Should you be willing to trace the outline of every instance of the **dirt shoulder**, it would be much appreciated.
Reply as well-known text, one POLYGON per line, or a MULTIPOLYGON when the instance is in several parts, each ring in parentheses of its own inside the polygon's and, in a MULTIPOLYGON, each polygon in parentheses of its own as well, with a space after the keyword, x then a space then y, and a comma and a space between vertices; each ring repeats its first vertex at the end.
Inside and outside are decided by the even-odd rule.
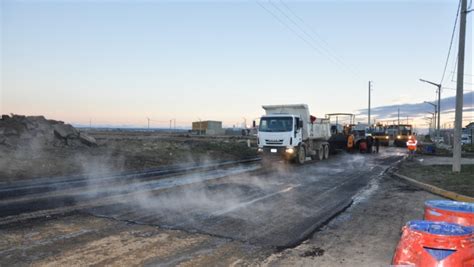
POLYGON ((422 161, 421 162, 419 157, 414 160, 412 161, 406 161, 401 164, 398 172, 403 175, 410 177, 421 182, 436 186, 443 189, 467 196, 474 197, 474 164, 462 164, 461 173, 452 173, 452 165, 442 164, 444 165, 428 165, 422 161))
POLYGON ((0 241, 0 266, 7 266, 152 266, 214 266, 251 265, 268 256, 269 252, 236 241, 194 233, 188 233, 177 230, 168 230, 157 227, 136 224, 95 217, 81 213, 77 213, 55 218, 53 217, 0 228, 0 233, 3 237, 0 241))

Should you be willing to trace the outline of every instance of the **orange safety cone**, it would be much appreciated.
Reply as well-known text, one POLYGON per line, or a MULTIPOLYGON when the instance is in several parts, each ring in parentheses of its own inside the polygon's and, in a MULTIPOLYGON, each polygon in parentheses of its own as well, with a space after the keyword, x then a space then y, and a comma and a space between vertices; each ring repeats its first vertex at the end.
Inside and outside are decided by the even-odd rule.
POLYGON ((452 223, 461 224, 459 225, 474 227, 474 203, 461 202, 445 200, 430 200, 425 202, 425 206, 424 219, 431 221, 442 221, 452 223))
POLYGON ((473 228, 463 226, 444 222, 438 222, 415 220, 407 223, 402 230, 402 235, 393 258, 392 265, 410 265, 426 267, 449 267, 453 266, 466 267, 470 267, 474 266, 474 243, 473 228))

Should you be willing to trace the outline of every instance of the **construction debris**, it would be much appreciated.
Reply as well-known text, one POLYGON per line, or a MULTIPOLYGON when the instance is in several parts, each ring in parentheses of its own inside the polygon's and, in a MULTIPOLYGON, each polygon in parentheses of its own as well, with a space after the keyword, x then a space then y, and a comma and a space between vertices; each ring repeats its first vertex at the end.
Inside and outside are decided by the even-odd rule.
POLYGON ((11 116, 7 115, 2 115, 0 122, 0 145, 15 147, 30 145, 42 145, 65 146, 96 146, 97 144, 95 138, 79 131, 71 125, 60 121, 52 120, 48 120, 43 116, 30 116, 16 115, 12 114, 11 116))

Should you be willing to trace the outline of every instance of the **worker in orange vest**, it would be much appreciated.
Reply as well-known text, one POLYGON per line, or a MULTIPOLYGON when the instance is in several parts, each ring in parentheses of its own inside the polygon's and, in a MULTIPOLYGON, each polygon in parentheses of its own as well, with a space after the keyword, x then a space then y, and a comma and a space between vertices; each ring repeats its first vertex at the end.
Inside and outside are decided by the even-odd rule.
POLYGON ((417 141, 415 136, 413 135, 411 135, 406 143, 409 153, 412 157, 414 155, 417 149, 417 141))
POLYGON ((347 148, 348 152, 352 152, 354 145, 354 137, 351 133, 351 135, 349 135, 347 142, 347 148))

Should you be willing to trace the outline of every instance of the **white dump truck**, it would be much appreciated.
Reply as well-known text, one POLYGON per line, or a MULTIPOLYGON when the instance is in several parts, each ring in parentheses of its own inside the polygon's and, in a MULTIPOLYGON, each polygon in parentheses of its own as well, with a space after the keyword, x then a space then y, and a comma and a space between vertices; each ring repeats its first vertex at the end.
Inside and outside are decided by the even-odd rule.
POLYGON ((302 164, 305 162, 307 155, 314 159, 322 160, 329 158, 329 151, 330 125, 329 120, 318 118, 311 116, 307 105, 303 104, 296 104, 294 105, 270 105, 262 106, 266 114, 260 118, 260 122, 258 130, 258 152, 265 158, 271 156, 276 156, 302 164))

